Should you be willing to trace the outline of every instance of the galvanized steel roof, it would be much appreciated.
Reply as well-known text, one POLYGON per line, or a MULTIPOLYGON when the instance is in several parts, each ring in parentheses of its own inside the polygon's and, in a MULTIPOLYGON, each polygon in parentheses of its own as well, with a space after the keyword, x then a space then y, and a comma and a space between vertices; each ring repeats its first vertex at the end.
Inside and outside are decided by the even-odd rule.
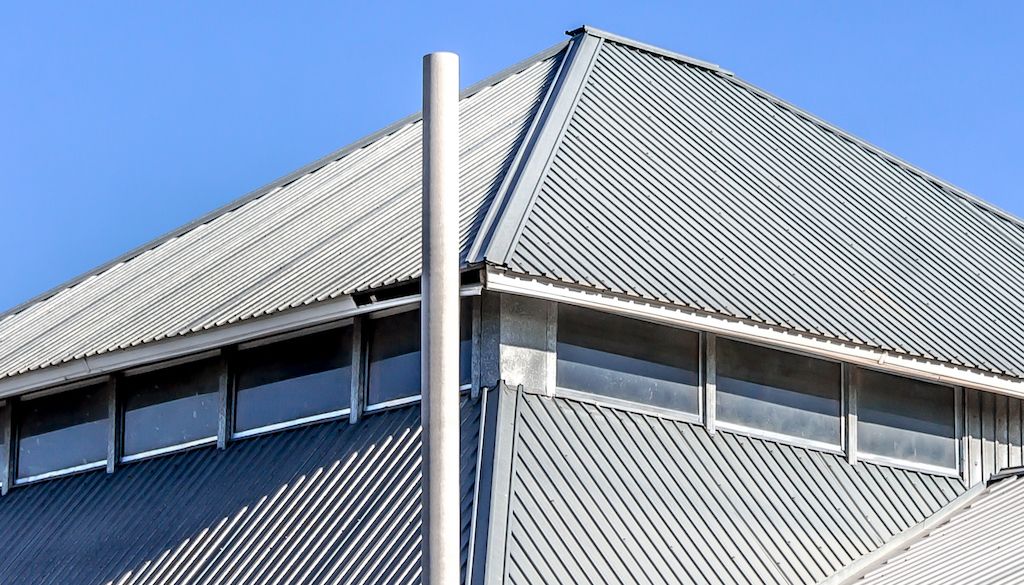
POLYGON ((715 67, 647 48, 597 31, 583 31, 576 38, 590 47, 569 66, 582 79, 566 98, 566 118, 545 122, 562 130, 545 143, 546 152, 533 153, 536 180, 520 182, 508 207, 522 211, 506 216, 484 258, 519 273, 680 305, 706 312, 997 373, 1024 377, 1024 227, 1019 221, 830 126, 715 67))
POLYGON ((509 523, 502 583, 636 583, 809 584, 818 582, 932 514, 966 490, 960 480, 868 464, 850 465, 840 456, 723 432, 711 436, 702 426, 559 398, 551 399, 519 392, 511 473, 509 523))
MULTIPOLYGON (((718 315, 996 373, 1024 378, 1024 285, 1024 228, 1019 221, 759 90, 718 67, 591 29, 580 29, 567 48, 556 46, 467 94, 462 105, 462 254, 469 263, 486 262, 515 272, 683 306, 718 315)), ((420 126, 415 117, 344 150, 0 319, 0 378, 111 351, 212 328, 418 277, 420 126)))
MULTIPOLYGON (((363 290, 416 278, 420 273, 421 121, 416 116, 341 151, 132 254, 0 319, 0 378, 65 362, 265 315, 363 290)), ((471 240, 516 151, 559 62, 563 43, 466 92, 460 104, 461 196, 461 236, 464 249, 471 240)))
MULTIPOLYGON (((101 471, 16 490, 0 500, 0 520, 5 542, 0 561, 0 582, 27 585, 62 585, 80 583, 223 585, 285 583, 414 584, 420 582, 421 443, 418 405, 371 415, 352 426, 347 421, 323 424, 234 443, 225 452, 210 448, 129 465, 109 476, 101 471)), ((465 402, 462 408, 462 554, 464 570, 470 536, 480 412, 479 403, 465 402)))
POLYGON ((996 482, 943 524, 923 535, 855 583, 866 585, 955 585, 967 583, 994 585, 1009 585, 1024 582, 1024 515, 1020 514, 1024 506, 1024 481, 1019 474, 996 482))

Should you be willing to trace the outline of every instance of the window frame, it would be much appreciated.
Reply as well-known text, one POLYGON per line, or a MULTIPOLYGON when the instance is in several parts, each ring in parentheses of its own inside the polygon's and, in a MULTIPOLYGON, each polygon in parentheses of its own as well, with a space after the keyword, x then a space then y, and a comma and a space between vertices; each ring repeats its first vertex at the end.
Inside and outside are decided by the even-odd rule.
POLYGON ((53 470, 47 472, 19 478, 18 473, 20 462, 20 446, 22 439, 20 429, 23 412, 23 404, 38 399, 80 390, 85 388, 106 386, 110 384, 112 378, 109 374, 54 387, 42 389, 19 396, 16 400, 9 400, 6 405, 10 420, 7 449, 7 477, 11 486, 7 485, 7 481, 3 481, 5 491, 10 487, 21 486, 51 479, 79 474, 107 467, 109 459, 109 428, 113 423, 109 415, 109 406, 112 396, 106 396, 108 437, 104 440, 104 456, 101 460, 53 470))
MULTIPOLYGON (((422 309, 420 302, 398 306, 367 314, 365 318, 369 330, 364 329, 362 337, 362 350, 363 362, 360 366, 364 372, 360 377, 364 387, 357 390, 361 393, 362 414, 371 414, 405 406, 418 402, 422 400, 422 388, 418 394, 375 403, 370 403, 370 383, 369 373, 371 361, 370 354, 372 338, 372 322, 393 316, 422 309)), ((459 385, 459 395, 473 390, 475 374, 472 364, 475 360, 479 345, 477 341, 479 327, 475 323, 479 310, 475 307, 479 304, 474 300, 478 295, 469 296, 461 295, 459 300, 461 304, 464 298, 471 298, 469 317, 471 321, 470 346, 471 373, 469 382, 459 385)))
MULTIPOLYGON (((855 461, 948 477, 964 479, 967 468, 965 443, 968 438, 966 433, 964 395, 963 387, 938 382, 922 378, 897 374, 879 369, 851 364, 851 379, 855 377, 853 370, 859 369, 947 388, 952 391, 954 403, 954 432, 952 438, 955 446, 954 467, 940 466, 904 459, 869 453, 860 449, 858 440, 854 446, 855 461)), ((855 419, 849 423, 855 428, 859 426, 860 398, 863 389, 857 387, 854 393, 857 403, 854 415, 855 419)), ((859 437, 860 433, 858 429, 855 434, 859 437)))
POLYGON ((847 416, 847 408, 849 392, 848 381, 845 371, 847 365, 843 361, 806 352, 787 349, 761 342, 717 335, 707 343, 714 344, 715 360, 714 365, 715 395, 715 410, 711 415, 714 419, 715 428, 729 432, 746 435, 774 442, 846 456, 848 447, 847 416), (719 339, 756 346, 766 349, 813 359, 838 365, 840 369, 839 376, 839 442, 835 444, 747 426, 739 423, 724 421, 718 417, 718 401, 717 396, 719 392, 720 378, 718 367, 720 363, 720 353, 717 346, 719 339))
POLYGON ((707 370, 708 358, 706 348, 709 336, 703 332, 681 327, 651 319, 642 318, 575 305, 572 307, 598 312, 602 312, 622 318, 634 320, 675 330, 686 334, 697 335, 697 411, 692 412, 609 396, 605 394, 570 388, 557 385, 557 361, 559 308, 563 303, 555 303, 555 310, 549 315, 548 330, 548 337, 554 341, 550 350, 554 354, 547 366, 552 370, 547 373, 552 396, 560 397, 600 405, 605 405, 640 414, 647 414, 684 422, 701 424, 704 420, 707 406, 707 370))
MULTIPOLYGON (((134 376, 150 374, 201 361, 222 358, 220 369, 224 367, 225 348, 207 351, 132 369, 120 373, 115 391, 118 395, 112 398, 116 403, 116 422, 119 436, 115 438, 116 444, 115 460, 117 464, 126 464, 138 461, 217 444, 219 438, 216 429, 212 436, 195 439, 186 442, 148 450, 129 455, 124 453, 124 447, 126 432, 126 417, 127 411, 125 401, 127 390, 125 380, 134 376)), ((211 393, 219 400, 220 389, 215 393, 211 393)), ((222 370, 219 375, 224 375, 222 370)))
POLYGON ((256 339, 237 344, 232 352, 227 392, 230 396, 227 407, 230 411, 227 415, 226 441, 242 440, 257 436, 324 422, 350 417, 356 407, 355 396, 362 390, 358 388, 357 381, 361 381, 363 377, 355 372, 364 366, 358 363, 364 355, 357 346, 361 341, 356 335, 356 319, 351 317, 340 320, 256 339), (350 343, 350 370, 349 407, 270 424, 241 431, 237 430, 237 419, 238 399, 240 391, 237 382, 238 376, 239 354, 247 350, 254 349, 318 334, 342 329, 352 327, 350 343))

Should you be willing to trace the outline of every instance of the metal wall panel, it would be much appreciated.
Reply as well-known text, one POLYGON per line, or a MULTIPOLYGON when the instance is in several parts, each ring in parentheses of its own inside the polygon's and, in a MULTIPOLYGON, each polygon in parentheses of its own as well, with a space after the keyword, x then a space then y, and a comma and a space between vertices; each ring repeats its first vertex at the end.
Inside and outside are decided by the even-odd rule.
MULTIPOLYGON (((380 583, 385 584, 420 582, 420 408, 418 404, 371 415, 353 426, 345 422, 323 424, 242 441, 225 450, 203 449, 126 466, 113 474, 92 473, 14 490, 0 501, 0 526, 5 538, 4 554, 0 555, 0 582, 31 585, 79 583, 158 584, 380 583)), ((464 401, 462 408, 462 536, 464 564, 468 551, 479 428, 479 402, 464 401)))
MULTIPOLYGON (((0 378, 52 365, 256 317, 417 277, 420 270, 421 122, 414 119, 379 138, 323 164, 123 262, 111 266, 51 296, 0 319, 0 378)), ((463 256, 518 147, 562 55, 549 51, 523 67, 462 99, 460 110, 461 184, 461 236, 463 256)))
POLYGON ((944 523, 911 542, 861 579, 849 582, 870 585, 958 585, 967 583, 993 585, 1020 584, 1024 563, 1024 517, 1019 513, 1024 505, 1024 481, 1019 475, 997 481, 944 523))
POLYGON ((1024 227, 1021 223, 828 126, 725 73, 605 39, 545 177, 534 197, 507 265, 518 272, 679 305, 796 331, 994 372, 1024 377, 1024 339, 1019 330, 1024 314, 1024 227))
POLYGON ((973 390, 965 390, 966 434, 966 477, 971 485, 985 481, 994 474, 1008 468, 1021 466, 1024 462, 1024 414, 1021 400, 1005 396, 973 390))
POLYGON ((513 452, 507 549, 501 574, 507 583, 749 583, 808 584, 818 582, 927 517, 966 490, 960 480, 862 463, 850 466, 843 457, 724 432, 712 435, 698 425, 558 398, 551 399, 519 392, 513 452))

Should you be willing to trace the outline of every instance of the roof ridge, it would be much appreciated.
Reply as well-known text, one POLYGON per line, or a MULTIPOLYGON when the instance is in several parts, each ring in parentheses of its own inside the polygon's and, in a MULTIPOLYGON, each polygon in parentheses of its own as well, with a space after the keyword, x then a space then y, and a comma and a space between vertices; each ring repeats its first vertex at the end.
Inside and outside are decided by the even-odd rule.
MULTIPOLYGON (((416 112, 362 137, 322 157, 249 192, 186 223, 132 248, 116 257, 73 277, 6 310, 0 310, 0 320, 22 312, 31 307, 81 283, 90 278, 101 274, 118 265, 132 260, 170 240, 180 237, 218 218, 295 181, 378 141, 422 119, 422 112, 416 112)), ((460 92, 459 101, 466 99, 523 71, 533 64, 558 54, 570 41, 565 40, 555 44, 469 86, 460 92)))
POLYGON ((918 543, 965 510, 971 507, 990 492, 990 485, 984 482, 975 485, 922 521, 897 534, 892 538, 874 550, 858 558, 822 582, 822 585, 850 585, 918 543))
POLYGON ((569 47, 551 84, 526 138, 491 205, 469 251, 468 262, 475 263, 486 261, 505 264, 514 250, 535 198, 573 116, 577 103, 585 88, 604 38, 580 32, 572 36, 569 47))
POLYGON ((630 38, 587 25, 583 26, 565 33, 571 36, 582 34, 587 34, 620 44, 628 46, 671 59, 733 77, 734 73, 716 64, 630 38))

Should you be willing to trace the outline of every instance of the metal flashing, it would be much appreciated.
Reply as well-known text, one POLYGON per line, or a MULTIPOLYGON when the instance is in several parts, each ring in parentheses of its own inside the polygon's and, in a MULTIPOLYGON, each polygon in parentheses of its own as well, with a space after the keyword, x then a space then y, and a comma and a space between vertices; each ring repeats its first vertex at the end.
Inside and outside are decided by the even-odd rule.
POLYGON ((951 517, 972 504, 989 489, 983 482, 974 486, 958 496, 932 515, 899 534, 880 547, 856 560, 821 583, 821 585, 848 585, 860 580, 864 575, 885 563, 891 556, 907 549, 914 543, 925 537, 935 528, 949 521, 951 517))
POLYGON ((572 38, 540 111, 535 115, 533 128, 517 156, 516 166, 506 172, 505 181, 491 206, 470 252, 470 262, 486 261, 503 265, 514 249, 516 240, 529 213, 533 199, 558 148, 600 47, 601 39, 588 35, 580 35, 572 38))
POLYGON ((802 332, 724 316, 668 303, 661 303, 570 285, 566 283, 493 268, 488 273, 487 286, 492 291, 556 301, 689 329, 711 333, 822 358, 846 362, 872 369, 949 386, 962 386, 1024 399, 1024 379, 1000 375, 935 360, 924 359, 802 332))

